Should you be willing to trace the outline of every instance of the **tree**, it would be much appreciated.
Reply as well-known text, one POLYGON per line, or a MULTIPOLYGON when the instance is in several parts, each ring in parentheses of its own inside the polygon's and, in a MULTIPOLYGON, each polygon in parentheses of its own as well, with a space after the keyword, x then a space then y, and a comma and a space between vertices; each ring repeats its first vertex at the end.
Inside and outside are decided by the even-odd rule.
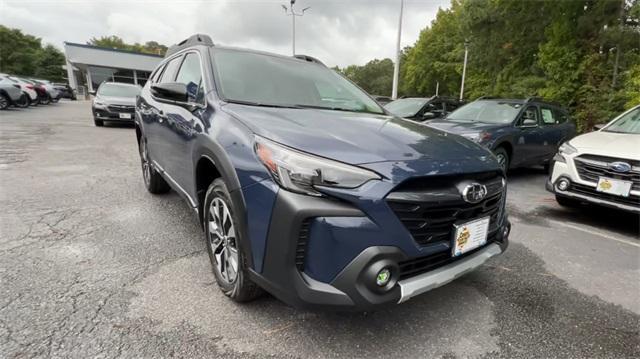
POLYGON ((115 35, 105 36, 98 38, 93 37, 87 42, 90 45, 108 48, 119 49, 159 55, 164 56, 168 48, 164 45, 160 44, 155 41, 149 41, 144 44, 135 43, 131 44, 126 43, 123 39, 115 35))
POLYGON ((65 62, 65 58, 62 52, 52 45, 47 45, 43 48, 40 39, 28 34, 23 34, 19 29, 10 29, 4 26, 0 25, 0 72, 25 76, 32 76, 53 81, 63 81, 65 73, 62 67, 65 62))

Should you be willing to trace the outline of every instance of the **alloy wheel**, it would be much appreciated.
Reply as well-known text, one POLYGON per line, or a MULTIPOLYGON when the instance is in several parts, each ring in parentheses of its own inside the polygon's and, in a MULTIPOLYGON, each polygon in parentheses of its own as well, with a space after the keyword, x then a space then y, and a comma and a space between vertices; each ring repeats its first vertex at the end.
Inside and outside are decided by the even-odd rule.
POLYGON ((140 150, 141 162, 143 174, 144 181, 147 186, 149 186, 150 182, 151 173, 150 172, 151 170, 148 158, 148 153, 145 139, 141 137, 140 142, 140 150))
POLYGON ((9 104, 5 96, 1 95, 0 96, 0 109, 5 109, 7 108, 9 104))
POLYGON ((230 284, 234 283, 237 277, 238 271, 238 253, 236 237, 236 233, 231 214, 227 205, 220 197, 216 197, 212 201, 209 208, 208 223, 208 244, 213 254, 215 267, 221 279, 230 284))
POLYGON ((506 168, 506 156, 500 153, 496 155, 496 159, 497 158, 499 164, 503 169, 506 168))

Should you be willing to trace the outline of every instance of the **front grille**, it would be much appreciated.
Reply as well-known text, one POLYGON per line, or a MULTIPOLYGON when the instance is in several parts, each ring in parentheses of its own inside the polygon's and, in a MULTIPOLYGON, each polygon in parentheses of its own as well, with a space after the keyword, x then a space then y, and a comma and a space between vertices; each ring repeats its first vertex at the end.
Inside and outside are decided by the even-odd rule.
POLYGON ((597 191, 595 187, 588 186, 575 183, 572 183, 569 191, 575 193, 584 195, 612 202, 638 207, 640 207, 640 197, 631 196, 625 197, 605 193, 597 191))
POLYGON ((583 155, 573 159, 579 176, 582 180, 597 183, 600 177, 606 177, 616 179, 624 180, 632 182, 632 190, 636 191, 640 191, 640 163, 637 161, 608 157, 591 155, 583 155), (623 173, 614 171, 609 168, 609 164, 617 161, 627 162, 634 167, 631 172, 623 173))
POLYGON ((503 195, 502 176, 483 181, 477 181, 487 186, 488 194, 484 200, 476 204, 471 204, 463 201, 459 191, 454 185, 460 181, 455 179, 445 180, 446 185, 429 188, 418 191, 414 189, 410 192, 394 192, 387 197, 387 203, 407 229, 419 245, 424 246, 439 242, 450 242, 453 236, 454 224, 484 217, 490 217, 489 236, 497 231, 499 218, 501 212, 503 195))
POLYGON ((302 223, 299 232, 295 255, 295 264, 298 270, 303 271, 304 269, 305 260, 308 241, 311 221, 311 218, 306 218, 302 223))
POLYGON ((111 112, 124 113, 133 113, 135 112, 135 108, 134 106, 122 105, 109 105, 107 109, 111 112))

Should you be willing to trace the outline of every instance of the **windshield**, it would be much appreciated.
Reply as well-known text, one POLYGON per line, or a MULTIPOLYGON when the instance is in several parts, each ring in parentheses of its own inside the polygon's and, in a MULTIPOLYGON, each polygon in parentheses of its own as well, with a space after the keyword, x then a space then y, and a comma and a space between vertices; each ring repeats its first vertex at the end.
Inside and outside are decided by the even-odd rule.
POLYGON ((384 106, 388 111, 398 116, 403 117, 412 117, 416 115, 422 108, 428 100, 421 98, 406 98, 390 102, 384 106))
POLYGON ((611 132, 633 134, 640 134, 640 106, 622 116, 611 124, 601 131, 611 132))
POLYGON ((476 101, 463 106, 458 109, 447 116, 448 120, 463 122, 477 122, 498 124, 505 123, 510 123, 516 118, 523 104, 511 102, 489 101, 476 101))
POLYGON ((115 84, 109 83, 104 83, 98 88, 97 94, 102 96, 125 97, 136 97, 140 92, 140 88, 136 86, 122 85, 115 84))
POLYGON ((330 109, 357 112, 384 113, 381 107, 361 90, 332 70, 314 63, 262 54, 230 50, 219 49, 214 52, 214 60, 217 72, 217 78, 222 96, 228 101, 265 106, 330 109))

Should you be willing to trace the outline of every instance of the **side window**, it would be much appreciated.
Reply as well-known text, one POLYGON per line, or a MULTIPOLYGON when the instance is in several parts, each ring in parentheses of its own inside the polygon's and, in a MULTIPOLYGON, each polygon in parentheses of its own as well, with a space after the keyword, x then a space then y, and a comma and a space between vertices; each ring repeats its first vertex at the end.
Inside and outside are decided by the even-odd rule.
POLYGON ((544 125, 553 125, 558 123, 557 120, 555 112, 550 108, 545 107, 541 107, 540 109, 542 121, 543 126, 544 125))
POLYGON ((182 55, 173 59, 167 63, 159 81, 157 82, 163 83, 174 82, 175 76, 176 73, 182 59, 182 55))
POLYGON ((176 82, 182 83, 186 85, 190 102, 204 103, 204 92, 202 82, 202 76, 200 62, 200 56, 196 53, 188 53, 185 57, 176 79, 176 82))
POLYGON ((151 78, 151 82, 153 83, 155 83, 159 82, 159 80, 162 74, 165 67, 164 65, 160 67, 152 74, 151 78))
POLYGON ((429 112, 433 113, 437 115, 442 115, 444 112, 444 102, 437 101, 433 101, 433 102, 428 103, 425 108, 424 112, 429 112))
POLYGON ((539 125, 539 121, 537 107, 535 106, 529 106, 522 112, 521 117, 518 123, 519 126, 539 125))
POLYGON ((554 109, 553 112, 554 112, 554 116, 556 120, 556 123, 559 124, 565 123, 569 121, 569 117, 567 113, 563 111, 558 109, 554 109))
POLYGON ((448 112, 452 112, 456 110, 459 106, 457 104, 453 103, 446 103, 446 111, 448 112))

